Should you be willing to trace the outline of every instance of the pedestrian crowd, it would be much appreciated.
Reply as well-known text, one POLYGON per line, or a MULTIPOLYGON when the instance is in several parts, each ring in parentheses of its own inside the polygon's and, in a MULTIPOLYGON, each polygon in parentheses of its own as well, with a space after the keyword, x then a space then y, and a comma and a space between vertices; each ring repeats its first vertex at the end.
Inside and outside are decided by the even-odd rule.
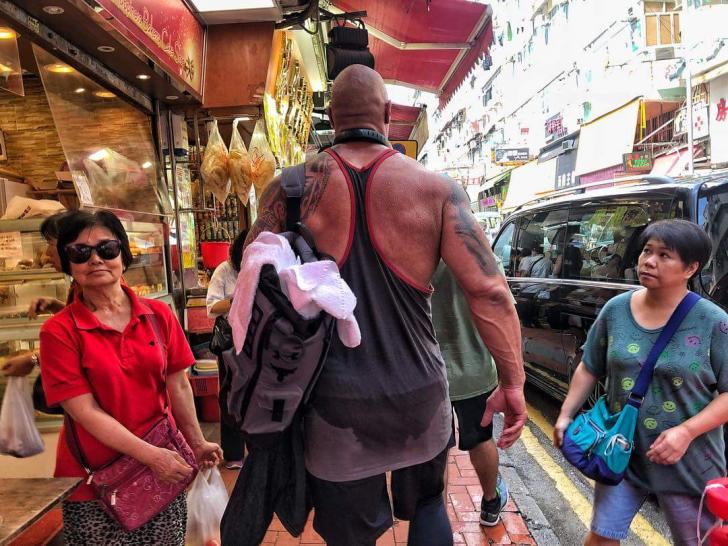
MULTIPOLYGON (((310 398, 301 407, 300 433, 304 479, 294 484, 314 513, 314 528, 328 544, 338 546, 373 545, 397 518, 410 521, 408 545, 446 546, 454 541, 444 500, 448 449, 456 444, 468 453, 483 490, 480 524, 494 527, 509 497, 508 485, 498 473, 499 451, 515 444, 527 419, 519 319, 503 270, 470 209, 470 200, 461 186, 392 150, 386 139, 392 109, 381 76, 357 64, 344 70, 334 83, 328 114, 336 134, 334 145, 306 161, 304 188, 295 206, 312 248, 328 260, 356 297, 355 320, 362 341, 353 348, 340 339, 341 320, 335 324, 310 398), (502 433, 495 440, 492 419, 496 412, 504 413, 502 433)), ((243 471, 266 447, 248 430, 240 432, 226 419, 221 420, 221 447, 203 438, 186 372, 195 361, 178 320, 163 302, 137 297, 122 278, 132 259, 128 237, 118 219, 110 212, 71 211, 46 219, 42 229, 55 267, 73 278, 68 302, 40 298, 32 302, 29 316, 53 312, 40 333, 40 353, 8 360, 1 371, 7 375, 26 375, 39 364, 46 404, 63 408, 65 419, 58 445, 55 476, 84 478, 82 483, 63 504, 64 539, 69 544, 184 544, 187 514, 185 489, 199 470, 222 464, 243 471), (138 505, 146 503, 156 506, 140 516, 138 505), (138 507, 120 500, 129 491, 138 507)), ((697 225, 679 220, 654 222, 642 234, 638 267, 641 289, 609 299, 591 328, 555 427, 553 444, 565 450, 579 437, 578 414, 598 383, 607 383, 604 410, 613 417, 633 405, 639 413, 627 440, 611 439, 604 458, 611 471, 613 453, 622 453, 626 469, 610 486, 597 479, 588 545, 611 545, 627 538, 630 524, 649 494, 656 496, 676 544, 695 544, 716 522, 699 503, 707 482, 726 475, 722 427, 728 419, 728 313, 706 299, 696 300, 670 339, 658 343, 662 330, 689 293, 688 284, 710 258, 710 240, 697 225), (662 344, 643 397, 633 395, 654 346, 662 344)), ((279 176, 261 196, 257 222, 232 242, 229 258, 214 271, 208 290, 207 313, 223 325, 231 312, 236 285, 259 282, 240 273, 246 248, 264 232, 287 232, 291 203, 279 176)), ((542 277, 558 274, 542 247, 534 246, 517 267, 520 275, 542 277)), ((232 495, 258 496, 245 505, 268 506, 280 514, 282 498, 270 498, 266 483, 232 495)), ((229 384, 229 358, 220 354, 220 384, 229 384)), ((246 511, 235 524, 230 502, 223 525, 246 525, 246 511)), ((279 351, 295 358, 303 349, 282 342, 279 351)))

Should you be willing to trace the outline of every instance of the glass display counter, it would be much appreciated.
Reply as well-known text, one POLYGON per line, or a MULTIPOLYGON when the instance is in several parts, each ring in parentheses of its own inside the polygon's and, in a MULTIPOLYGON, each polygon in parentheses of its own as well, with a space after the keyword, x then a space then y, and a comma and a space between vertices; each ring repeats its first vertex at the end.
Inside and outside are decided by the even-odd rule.
MULTIPOLYGON (((51 315, 42 315, 32 321, 28 317, 28 309, 33 298, 46 297, 65 301, 68 289, 70 285, 68 277, 54 269, 47 253, 47 244, 40 234, 39 229, 43 219, 26 219, 24 220, 0 220, 0 367, 8 358, 39 351, 38 339, 41 326, 51 315)), ((61 421, 58 416, 39 414, 37 420, 40 430, 57 428, 61 421)), ((0 399, 4 394, 6 379, 0 375, 0 399)), ((34 381, 38 371, 34 370, 27 380, 34 381)))
POLYGON ((163 224, 121 220, 127 233, 133 258, 133 262, 124 274, 125 281, 138 296, 149 298, 159 298, 168 294, 166 267, 164 251, 164 237, 163 224))

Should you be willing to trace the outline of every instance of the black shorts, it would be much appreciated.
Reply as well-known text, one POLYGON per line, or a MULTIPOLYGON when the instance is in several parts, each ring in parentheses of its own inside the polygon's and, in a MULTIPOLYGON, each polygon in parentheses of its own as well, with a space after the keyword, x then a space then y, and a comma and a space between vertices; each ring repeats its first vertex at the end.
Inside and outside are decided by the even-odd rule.
POLYGON ((458 446, 461 451, 468 451, 474 448, 479 444, 492 439, 492 423, 486 427, 480 425, 485 409, 487 400, 493 391, 470 398, 452 402, 453 407, 457 416, 459 435, 459 439, 458 446))
POLYGON ((393 525, 392 513, 400 520, 411 520, 420 502, 442 495, 444 487, 444 474, 447 464, 448 449, 455 443, 452 437, 447 447, 431 461, 393 471, 391 480, 392 500, 391 506, 387 488, 386 475, 382 474, 358 480, 345 482, 332 482, 319 479, 308 473, 308 486, 314 509, 313 527, 330 546, 364 546, 375 545, 375 540, 393 525))

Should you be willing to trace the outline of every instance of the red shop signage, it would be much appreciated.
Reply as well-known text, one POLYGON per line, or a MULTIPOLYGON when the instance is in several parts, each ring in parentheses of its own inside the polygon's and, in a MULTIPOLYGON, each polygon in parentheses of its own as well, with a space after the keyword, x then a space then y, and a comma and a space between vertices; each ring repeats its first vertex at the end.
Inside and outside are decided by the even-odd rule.
POLYGON ((205 30, 190 11, 182 0, 95 0, 113 16, 112 24, 125 35, 133 38, 149 52, 166 69, 198 94, 202 94, 202 81, 205 38, 205 30))

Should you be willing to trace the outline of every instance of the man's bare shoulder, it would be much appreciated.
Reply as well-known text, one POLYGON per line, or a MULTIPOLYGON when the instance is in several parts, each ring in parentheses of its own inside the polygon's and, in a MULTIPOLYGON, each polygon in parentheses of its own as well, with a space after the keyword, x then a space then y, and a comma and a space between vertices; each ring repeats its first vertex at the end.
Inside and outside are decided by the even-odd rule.
POLYGON ((428 169, 420 163, 407 156, 402 154, 398 154, 392 158, 393 163, 392 168, 397 170, 399 175, 400 173, 404 181, 412 182, 424 187, 445 199, 449 195, 451 186, 453 181, 446 176, 435 172, 428 169))

